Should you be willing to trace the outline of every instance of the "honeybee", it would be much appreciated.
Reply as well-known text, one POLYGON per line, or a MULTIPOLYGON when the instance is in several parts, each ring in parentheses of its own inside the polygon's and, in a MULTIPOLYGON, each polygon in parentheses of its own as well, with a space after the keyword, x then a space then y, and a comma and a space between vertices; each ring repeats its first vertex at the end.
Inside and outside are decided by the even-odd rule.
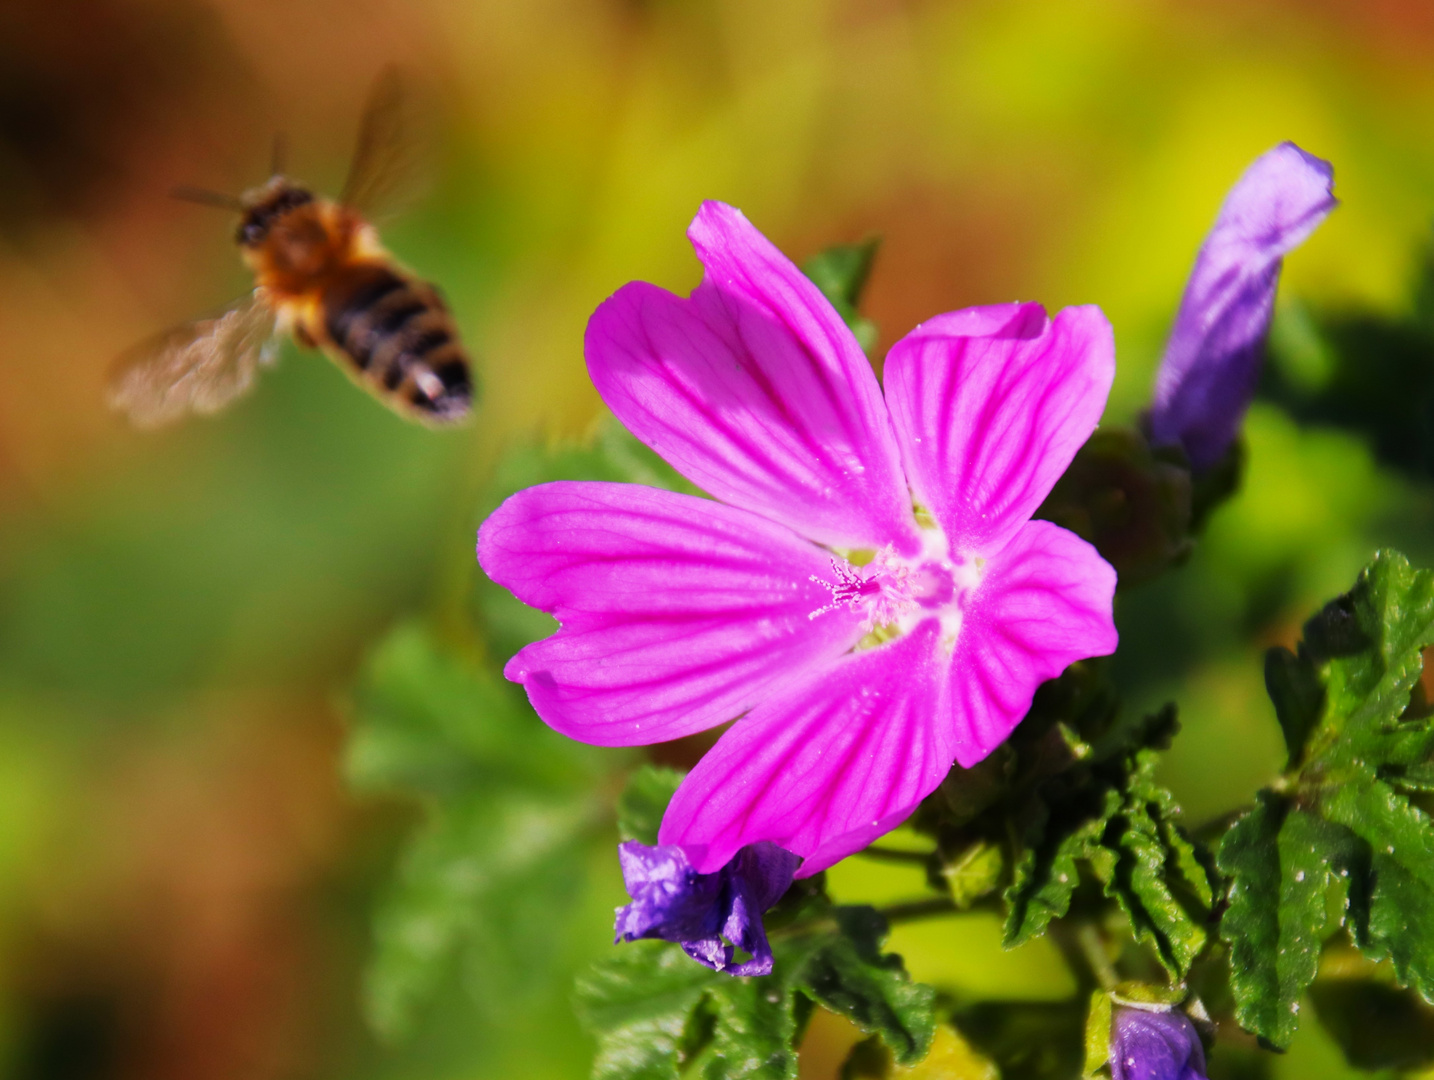
POLYGON ((412 163, 402 129, 403 96, 397 72, 389 68, 376 79, 364 112, 357 149, 339 200, 324 199, 282 174, 282 152, 277 143, 271 179, 237 197, 190 188, 175 190, 177 196, 240 213, 236 239, 244 262, 254 275, 255 289, 219 314, 182 325, 139 346, 118 360, 110 381, 110 402, 140 427, 157 427, 187 414, 217 412, 250 389, 260 369, 273 363, 280 334, 288 332, 302 345, 320 348, 357 382, 402 415, 437 426, 462 419, 469 411, 475 392, 470 367, 452 319, 436 288, 404 271, 383 247, 367 217, 406 177, 412 163))

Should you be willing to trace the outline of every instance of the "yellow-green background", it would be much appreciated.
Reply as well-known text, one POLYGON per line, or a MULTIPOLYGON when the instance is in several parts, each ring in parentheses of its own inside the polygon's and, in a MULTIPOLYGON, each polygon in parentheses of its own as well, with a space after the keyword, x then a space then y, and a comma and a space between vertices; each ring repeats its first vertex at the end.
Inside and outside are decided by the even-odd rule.
MULTIPOLYGON (((633 277, 685 291, 699 275, 682 231, 703 198, 730 201, 795 258, 876 232, 885 238, 866 304, 887 345, 919 319, 963 305, 1018 299, 1102 305, 1116 327, 1120 367, 1109 416, 1129 420, 1142 405, 1189 265, 1225 191, 1252 157, 1284 138, 1334 162, 1341 207, 1287 266, 1282 295, 1319 307, 1401 310, 1415 251, 1434 209, 1434 13, 1420 0, 982 0, 317 0, 14 0, 0 8, 0 1073, 21 1077, 582 1077, 591 1048, 569 1015, 564 976, 545 1004, 481 1020, 455 986, 408 1048, 382 1050, 362 1031, 356 1004, 367 908, 415 814, 410 807, 356 802, 338 780, 345 689, 367 644, 401 614, 455 615, 472 554, 476 486, 504 442, 529 433, 580 436, 598 413, 580 353, 584 320, 605 295, 633 277), (130 432, 102 407, 103 369, 131 341, 225 301, 244 287, 222 215, 162 198, 179 181, 235 190, 262 178, 271 131, 288 131, 295 174, 337 187, 368 80, 390 60, 417 76, 436 146, 430 195, 384 234, 400 257, 446 290, 487 388, 473 425, 440 435, 405 424, 355 389, 323 359, 291 349, 255 394, 226 415, 155 435, 130 432)), ((1139 705, 1176 697, 1186 722, 1167 774, 1194 822, 1240 804, 1279 764, 1279 737, 1261 685, 1260 654, 1349 581, 1377 544, 1398 543, 1427 566, 1433 559, 1431 490, 1383 471, 1353 436, 1300 428, 1261 405, 1250 415, 1248 482, 1179 576, 1127 601, 1143 635, 1123 673, 1139 705)), ((917 975, 969 995, 1059 996, 1067 978, 1042 944, 1002 955, 993 925, 974 919, 901 930, 896 940, 917 975)), ((604 858, 573 926, 555 927, 574 965, 604 949, 621 882, 604 858)), ((878 863, 838 869, 832 886, 844 899, 901 897, 918 886, 878 863)), ((1339 1054, 1307 1023, 1279 1077, 1341 1076, 1339 1054)), ((815 1029, 805 1074, 828 1077, 845 1033, 825 1021, 815 1029)))

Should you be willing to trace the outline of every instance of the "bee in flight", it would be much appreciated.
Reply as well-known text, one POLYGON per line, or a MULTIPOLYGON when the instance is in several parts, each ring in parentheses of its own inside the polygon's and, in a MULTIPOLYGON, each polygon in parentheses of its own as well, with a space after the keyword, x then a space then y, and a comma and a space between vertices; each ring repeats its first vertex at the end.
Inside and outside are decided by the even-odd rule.
POLYGON ((118 361, 110 382, 110 402, 140 427, 157 427, 191 412, 212 414, 250 389, 259 369, 274 362, 279 334, 287 332, 305 346, 321 348, 355 380, 402 415, 438 426, 460 420, 468 414, 475 393, 469 365, 452 319, 436 288, 400 269, 365 218, 406 178, 410 164, 401 128, 402 96, 397 72, 389 68, 376 80, 364 113, 357 150, 340 199, 326 200, 284 176, 277 145, 272 178, 238 197, 189 188, 176 190, 176 196, 238 212, 242 216, 235 236, 244 261, 255 276, 255 289, 218 315, 183 324, 129 352, 118 361))

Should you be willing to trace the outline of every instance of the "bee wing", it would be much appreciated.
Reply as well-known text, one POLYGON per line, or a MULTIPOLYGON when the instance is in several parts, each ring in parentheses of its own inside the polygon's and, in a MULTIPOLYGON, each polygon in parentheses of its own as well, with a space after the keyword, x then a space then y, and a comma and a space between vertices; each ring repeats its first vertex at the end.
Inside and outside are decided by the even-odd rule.
POLYGON ((260 366, 271 363, 275 354, 275 314, 257 290, 217 316, 183 324, 132 349, 117 360, 108 385, 110 406, 126 413, 137 427, 151 428, 170 423, 189 413, 209 414, 218 411, 250 389, 260 366))
POLYGON ((382 70, 371 87, 362 118, 356 151, 339 201, 370 219, 391 215, 417 194, 426 170, 425 140, 416 132, 409 97, 398 69, 391 65, 382 70))

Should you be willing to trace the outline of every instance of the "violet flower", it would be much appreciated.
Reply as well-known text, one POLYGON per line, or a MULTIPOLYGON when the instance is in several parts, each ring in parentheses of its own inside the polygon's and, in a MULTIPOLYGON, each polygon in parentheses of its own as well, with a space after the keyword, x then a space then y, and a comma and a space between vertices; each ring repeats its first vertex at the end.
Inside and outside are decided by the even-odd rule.
POLYGON ((602 398, 624 425, 714 500, 629 484, 560 481, 520 491, 503 504, 479 530, 478 560, 491 578, 560 621, 560 631, 519 651, 504 669, 551 728, 591 744, 624 745, 664 742, 739 718, 685 779, 666 810, 658 841, 680 846, 698 873, 716 872, 745 846, 766 840, 805 857, 799 877, 828 867, 901 822, 957 762, 972 766, 1006 738, 1028 709, 1037 686, 1079 659, 1114 651, 1113 570, 1085 540, 1032 514, 1097 424, 1113 378, 1114 348, 1110 326, 1096 307, 1069 308, 1050 321, 1038 304, 1012 304, 950 313, 924 323, 892 347, 886 360, 886 398, 854 336, 819 290, 736 210, 709 201, 687 233, 707 273, 688 300, 646 283, 630 283, 601 305, 589 322, 585 344, 589 371, 602 398))
POLYGON ((1216 464, 1232 444, 1257 385, 1283 256, 1303 242, 1334 208, 1332 166, 1286 141, 1258 158, 1232 188, 1196 259, 1156 381, 1148 423, 1153 445, 1180 445, 1196 472, 1216 464))
POLYGON ((1112 1020, 1109 1062, 1113 1080, 1206 1080, 1206 1068, 1203 1049, 1199 1035, 1190 1019, 1180 1010, 1159 1011, 1117 1006, 1112 1020))
POLYGON ((712 969, 735 975, 767 975, 773 967, 773 958, 761 915, 781 898, 791 884, 801 858, 767 841, 745 847, 716 873, 700 874, 693 869, 681 847, 670 845, 649 846, 633 840, 619 844, 619 856, 625 883, 633 902, 617 910, 615 930, 617 943, 651 937, 680 943, 687 954, 712 969), (751 955, 746 962, 733 964, 736 947, 751 955))

